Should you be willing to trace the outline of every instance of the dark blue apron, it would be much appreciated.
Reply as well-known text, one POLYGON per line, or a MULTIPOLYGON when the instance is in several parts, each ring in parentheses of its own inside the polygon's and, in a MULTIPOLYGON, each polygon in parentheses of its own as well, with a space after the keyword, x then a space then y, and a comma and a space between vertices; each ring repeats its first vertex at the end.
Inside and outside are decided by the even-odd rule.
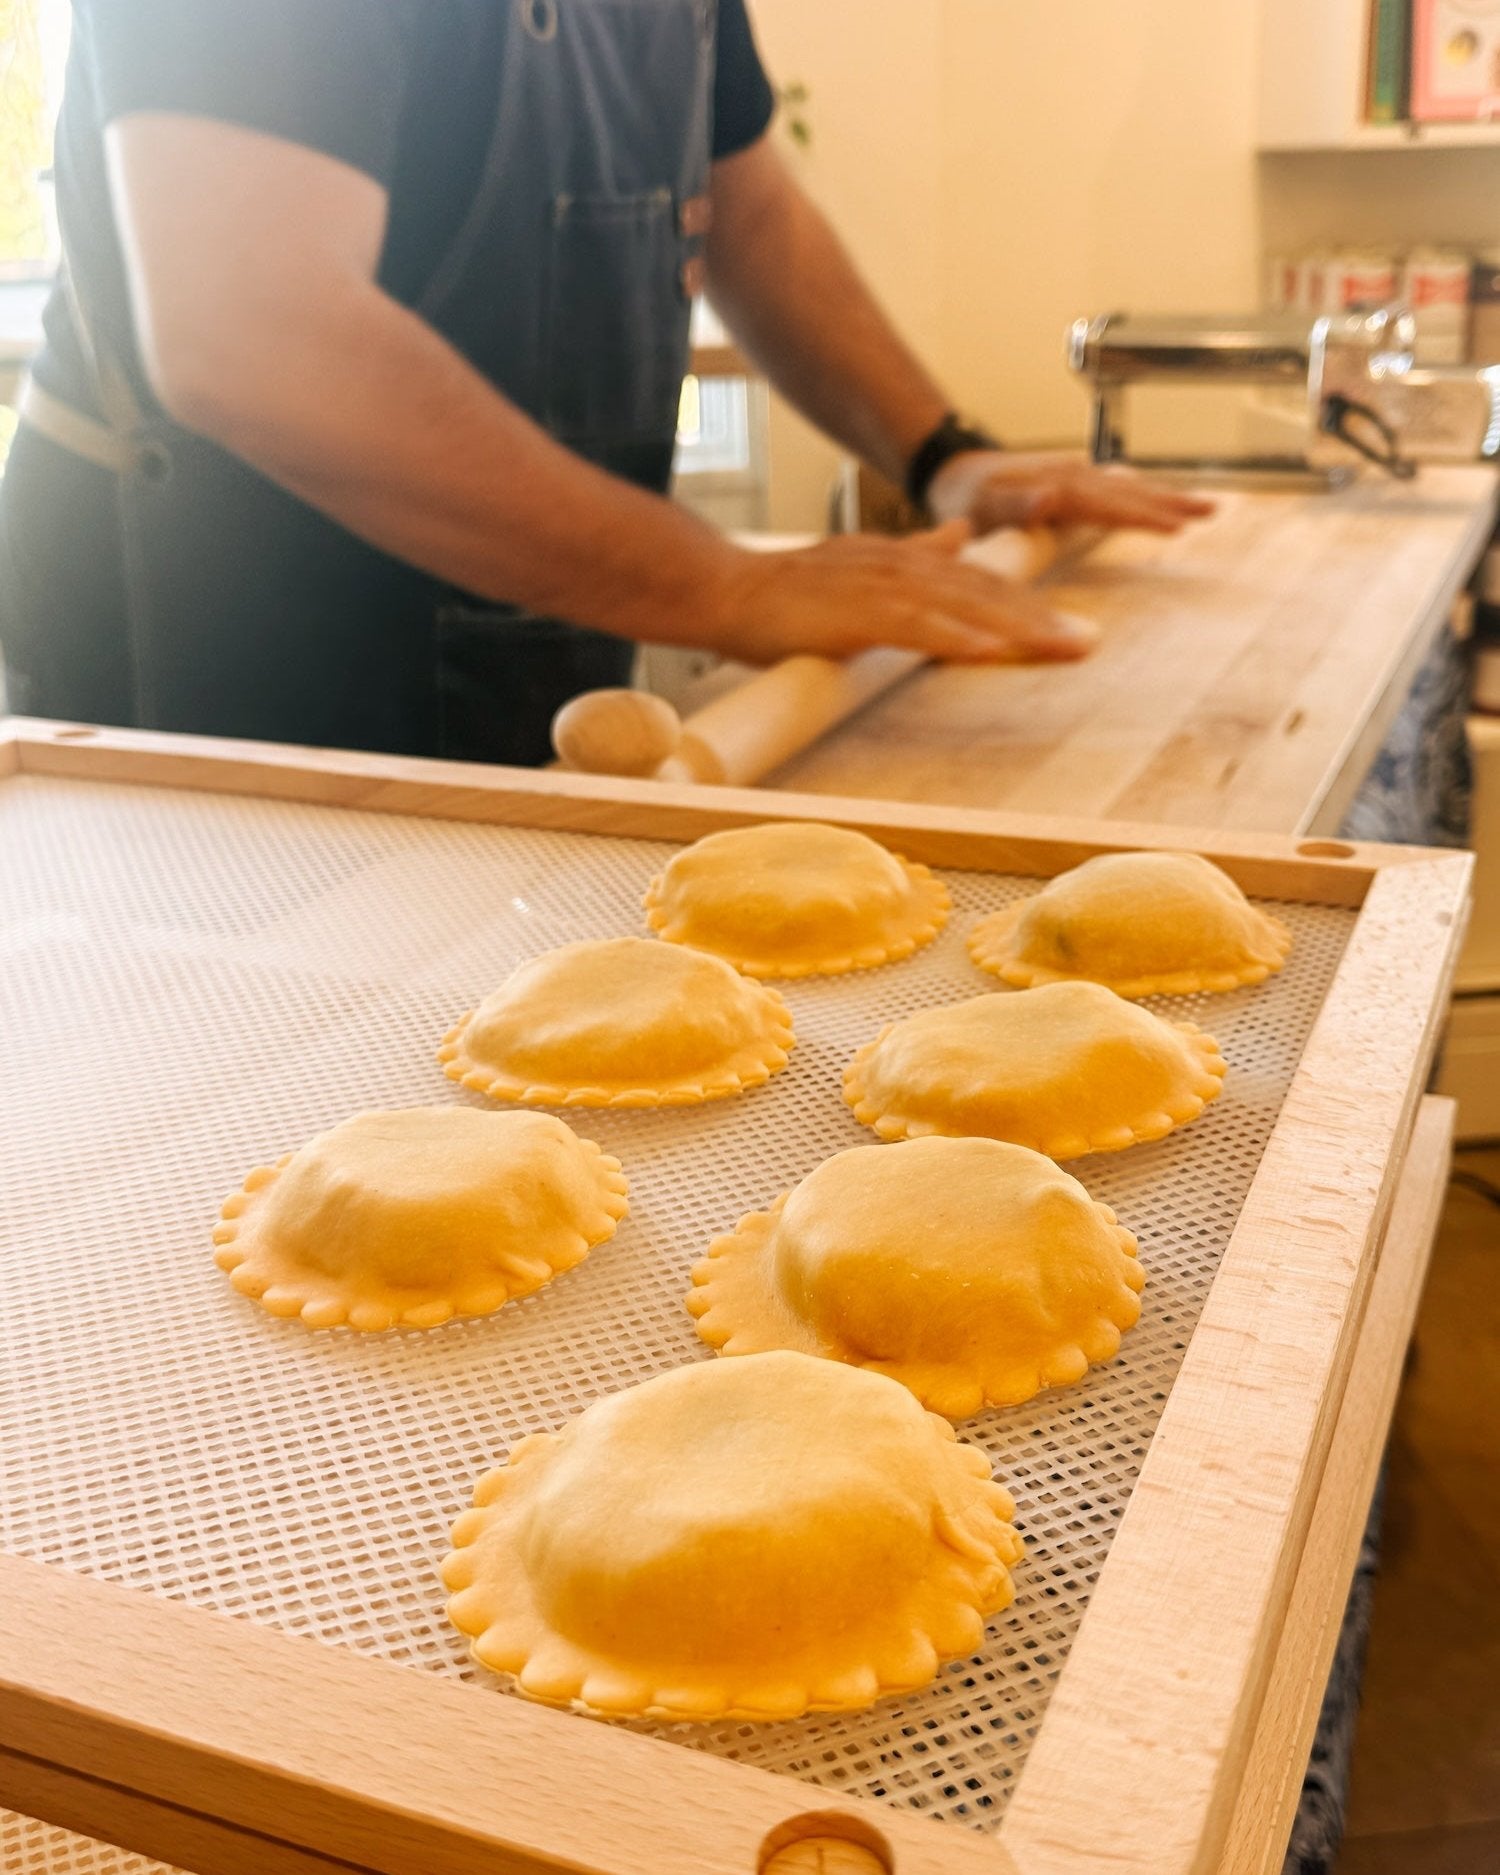
MULTIPOLYGON (((709 181, 714 45, 714 0, 513 0, 501 98, 481 183, 462 231, 417 307, 468 356, 483 360, 505 394, 576 454, 650 489, 667 490, 689 342, 688 322, 709 181), (537 253, 541 292, 517 292, 516 257, 537 253)), ((436 608, 437 739, 444 755, 493 760, 496 697, 504 697, 510 759, 541 762, 549 752, 546 732, 557 707, 584 688, 627 683, 634 649, 616 638, 447 594, 436 608)))
MULTIPOLYGON (((506 13, 500 88, 487 158, 463 223, 415 307, 513 401, 580 456, 654 491, 668 488, 709 179, 716 0, 494 0, 506 13)), ((456 592, 357 540, 229 454, 152 412, 129 412, 128 464, 118 477, 129 611, 128 662, 132 720, 145 727, 522 763, 546 760, 551 714, 581 688, 627 682, 633 651, 629 642, 456 592)))

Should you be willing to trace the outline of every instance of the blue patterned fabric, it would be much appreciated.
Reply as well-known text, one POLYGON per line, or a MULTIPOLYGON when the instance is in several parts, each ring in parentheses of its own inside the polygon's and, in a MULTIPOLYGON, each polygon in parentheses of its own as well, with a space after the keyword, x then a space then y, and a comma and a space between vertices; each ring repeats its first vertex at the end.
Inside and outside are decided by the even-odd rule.
POLYGON ((1342 1838, 1353 1750, 1379 1558, 1384 1481, 1383 1471, 1366 1526, 1283 1869, 1283 1875, 1332 1875, 1342 1838))
POLYGON ((1345 819, 1341 832, 1348 839, 1428 845, 1465 846, 1469 835, 1472 773, 1465 728, 1472 674, 1466 649, 1445 629, 1421 668, 1401 712, 1345 819))
MULTIPOLYGON (((1399 716, 1339 830, 1346 839, 1465 847, 1469 835, 1472 774, 1465 729, 1470 687, 1470 663, 1465 649, 1446 628, 1419 672, 1399 716)), ((1380 1544, 1383 1474, 1367 1524, 1282 1875, 1332 1875, 1341 1842, 1380 1544)))

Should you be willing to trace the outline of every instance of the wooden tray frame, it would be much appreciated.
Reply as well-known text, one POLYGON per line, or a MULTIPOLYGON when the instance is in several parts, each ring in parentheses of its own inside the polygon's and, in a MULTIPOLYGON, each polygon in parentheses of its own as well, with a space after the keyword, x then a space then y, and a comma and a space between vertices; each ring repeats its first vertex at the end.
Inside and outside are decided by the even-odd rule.
POLYGON ((1253 893, 1358 908, 1350 944, 1296 1073, 1023 1776, 998 1834, 988 1836, 601 1725, 14 1558, 0 1557, 0 1803, 208 1875, 467 1875, 740 1875, 884 1868, 896 1875, 1235 1875, 1278 1869, 1437 1214, 1452 1131, 1450 1103, 1422 1100, 1463 932, 1472 860, 1456 853, 1050 820, 817 797, 693 788, 12 720, 0 726, 0 778, 20 774, 175 787, 430 817, 675 840, 757 820, 818 817, 861 829, 941 866, 1048 876, 1104 850, 1188 847, 1209 854, 1253 893))

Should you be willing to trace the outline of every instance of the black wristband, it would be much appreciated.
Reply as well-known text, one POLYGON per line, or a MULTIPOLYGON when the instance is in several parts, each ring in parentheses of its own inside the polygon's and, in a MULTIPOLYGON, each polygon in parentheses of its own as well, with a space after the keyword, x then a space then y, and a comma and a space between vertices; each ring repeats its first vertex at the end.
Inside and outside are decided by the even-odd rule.
POLYGON ((956 455, 970 451, 1000 449, 1000 443, 986 431, 964 423, 956 413, 948 412, 938 426, 915 450, 906 469, 905 492, 914 506, 925 507, 928 491, 939 470, 956 455))

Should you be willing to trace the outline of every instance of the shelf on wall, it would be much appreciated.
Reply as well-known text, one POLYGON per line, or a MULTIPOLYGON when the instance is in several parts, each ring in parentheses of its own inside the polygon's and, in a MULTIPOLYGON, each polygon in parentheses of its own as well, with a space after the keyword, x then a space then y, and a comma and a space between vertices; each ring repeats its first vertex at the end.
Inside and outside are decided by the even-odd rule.
POLYGON ((1500 148, 1500 122, 1367 125, 1354 126, 1339 139, 1265 142, 1258 146, 1260 155, 1319 155, 1369 151, 1500 148))
POLYGON ((1367 124, 1362 120, 1368 91, 1368 58, 1371 0, 1256 0, 1260 16, 1258 146, 1261 154, 1318 154, 1387 150, 1476 149, 1500 145, 1500 122, 1367 124))

